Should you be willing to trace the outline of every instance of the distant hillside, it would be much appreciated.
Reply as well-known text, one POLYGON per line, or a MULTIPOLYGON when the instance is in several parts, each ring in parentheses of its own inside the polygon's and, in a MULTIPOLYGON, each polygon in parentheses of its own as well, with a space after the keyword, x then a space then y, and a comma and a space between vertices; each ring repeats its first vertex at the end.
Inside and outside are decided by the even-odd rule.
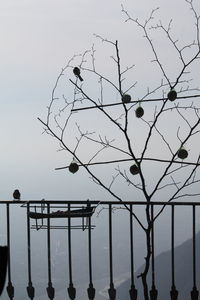
MULTIPOLYGON (((176 266, 175 275, 175 279, 176 287, 179 292, 179 299, 184 300, 190 299, 190 292, 193 287, 192 263, 193 265, 192 256, 192 239, 190 239, 185 242, 179 246, 175 248, 175 268, 176 266)), ((155 271, 156 287, 158 290, 158 300, 170 300, 171 280, 171 251, 167 251, 162 253, 155 258, 155 271)), ((121 284, 117 290, 116 300, 129 299, 130 280, 128 280, 121 284)), ((199 288, 200 270, 199 265, 200 267, 200 232, 196 236, 197 250, 196 248, 197 262, 197 288, 199 288)), ((136 279, 136 287, 138 290, 138 300, 143 300, 142 293, 142 287, 140 283, 141 279, 136 279)), ((140 267, 136 273, 136 274, 140 274, 144 267, 140 267)), ((149 280, 150 286, 152 282, 149 280)))

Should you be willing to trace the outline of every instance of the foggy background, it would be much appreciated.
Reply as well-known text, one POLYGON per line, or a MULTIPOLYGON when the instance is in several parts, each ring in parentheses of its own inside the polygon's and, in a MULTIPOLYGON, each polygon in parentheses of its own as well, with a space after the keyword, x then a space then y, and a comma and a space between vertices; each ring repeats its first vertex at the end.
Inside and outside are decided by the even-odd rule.
MULTIPOLYGON (((11 199, 13 190, 17 188, 21 191, 22 199, 79 199, 105 197, 103 191, 99 191, 87 175, 80 170, 80 173, 73 176, 66 171, 54 171, 55 167, 61 166, 69 163, 67 158, 65 163, 63 153, 57 152, 58 146, 57 142, 50 137, 42 133, 44 129, 36 117, 46 118, 46 108, 50 101, 53 87, 56 79, 62 68, 73 55, 81 53, 91 48, 94 42, 97 55, 97 65, 104 74, 112 76, 114 67, 110 57, 113 51, 109 45, 103 44, 93 36, 94 33, 111 40, 118 40, 121 53, 122 65, 135 64, 133 71, 129 76, 129 81, 138 81, 138 86, 132 91, 132 97, 138 99, 146 92, 146 88, 158 85, 162 77, 157 65, 151 63, 153 56, 141 30, 131 22, 125 23, 125 17, 120 10, 122 3, 132 16, 145 20, 149 15, 152 8, 161 7, 156 15, 157 20, 162 19, 165 24, 173 17, 172 32, 186 43, 191 40, 194 28, 194 19, 185 1, 151 1, 120 1, 108 1, 57 1, 13 1, 8 0, 0 2, 0 55, 1 67, 0 72, 1 94, 1 106, 0 131, 1 143, 0 170, 1 174, 0 199, 5 200, 11 199), (187 15, 187 25, 184 19, 183 15, 187 15), (106 59, 106 64, 101 62, 106 59), (154 83, 157 78, 158 82, 154 83)), ((174 63, 178 58, 165 49, 168 44, 166 39, 159 40, 159 32, 153 36, 158 42, 158 50, 162 55, 163 63, 167 60, 169 73, 173 79, 179 69, 175 69, 174 63)), ((195 67, 190 77, 194 78, 191 86, 198 87, 198 81, 195 76, 198 72, 195 67)), ((85 121, 88 117, 87 113, 79 113, 78 118, 85 121)), ((107 102, 119 102, 119 98, 114 94, 107 102)), ((93 90, 89 83, 85 83, 87 90, 93 90)), ((68 77, 74 79, 73 74, 67 74, 66 82, 68 83, 68 77)), ((167 127, 170 133, 170 126, 168 122, 167 127)), ((68 91, 63 89, 60 93, 68 91)), ((92 112, 88 112, 90 118, 92 112)))
MULTIPOLYGON (((121 10, 121 4, 134 17, 144 20, 148 17, 152 8, 161 7, 155 16, 166 24, 172 17, 172 32, 186 44, 193 40, 194 19, 184 0, 150 1, 116 1, 46 0, 11 0, 2 0, 0 4, 0 66, 1 107, 0 130, 1 149, 0 156, 0 200, 12 200, 12 194, 15 188, 20 190, 22 200, 39 200, 43 198, 50 200, 113 200, 106 192, 96 186, 82 168, 76 175, 69 174, 68 170, 54 171, 55 167, 70 164, 71 158, 68 154, 57 151, 59 147, 56 141, 43 133, 43 128, 37 117, 45 118, 55 81, 61 69, 74 54, 82 53, 94 44, 97 51, 97 65, 100 70, 115 80, 112 63, 109 58, 113 54, 110 46, 95 38, 93 33, 114 41, 118 39, 123 67, 132 64, 136 65, 130 75, 129 81, 139 81, 133 92, 133 97, 137 100, 143 95, 148 87, 158 86, 162 77, 156 64, 152 64, 153 55, 141 31, 131 22, 125 23, 125 17, 121 10)), ((93 222, 96 226, 93 233, 94 260, 96 264, 94 270, 96 283, 100 290, 106 287, 108 275, 107 211, 103 211, 99 217, 93 216, 93 222)), ((129 254, 127 228, 127 215, 118 210, 113 216, 115 227, 114 232, 115 258, 117 262, 114 272, 116 281, 124 280, 129 277, 129 254)), ((11 209, 12 228, 11 237, 15 252, 12 257, 16 267, 13 271, 16 277, 19 269, 26 275, 27 270, 22 258, 26 257, 26 230, 25 223, 27 210, 13 205, 11 209)), ((31 231, 33 242, 33 255, 35 262, 33 269, 33 282, 38 280, 40 273, 41 281, 45 283, 43 289, 47 286, 47 265, 46 231, 39 232, 31 231)), ((87 232, 73 232, 75 267, 75 283, 84 285, 84 290, 88 283, 87 266, 87 232), (82 266, 80 275, 78 266, 82 266)), ((61 270, 61 266, 56 267, 56 261, 63 261, 67 245, 66 231, 52 232, 54 264, 53 279, 62 278, 62 272, 67 276, 68 265, 66 260, 66 270, 61 270)), ((156 246, 156 255, 170 248, 170 233, 169 214, 167 210, 155 226, 156 246)), ((180 208, 176 215, 176 246, 192 236, 191 210, 180 208)), ((178 68, 177 59, 170 50, 166 39, 161 39, 159 33, 154 35, 161 58, 166 65, 172 80, 176 78, 178 68)), ((136 223, 135 234, 136 255, 135 262, 137 270, 143 263, 144 253, 144 239, 142 229, 136 223)), ((143 200, 138 193, 125 184, 114 187, 126 200, 143 200)), ((75 115, 77 120, 90 127, 96 117, 92 111, 75 115)), ((0 244, 6 244, 5 227, 5 207, 0 210, 0 244)), ((192 87, 197 87, 199 83, 199 67, 195 64, 191 68, 192 87)), ((154 181, 153 175, 160 175, 155 172, 155 164, 149 163, 146 171, 150 188, 154 181)), ((187 145, 191 155, 189 159, 193 161, 198 151, 198 142, 194 141, 187 145)), ((174 123, 165 118, 162 125, 167 134, 173 133, 174 123)), ((157 157, 166 155, 155 142, 150 150, 157 157)), ((88 91, 95 95, 97 92, 89 77, 84 82, 88 91)), ((119 96, 108 90, 108 103, 119 102, 119 96)), ((137 140, 137 146, 141 145, 144 139, 139 129, 133 132, 137 140)), ((59 93, 69 91, 64 88, 65 80, 69 86, 68 79, 74 78, 72 72, 67 74, 59 93)), ((97 172, 106 177, 112 175, 112 170, 105 173, 104 167, 100 166, 97 172)), ((68 277, 65 282, 57 282, 58 290, 64 290, 68 283, 68 277)), ((165 192, 161 192, 158 201, 167 199, 165 192)), ((102 132, 108 124, 99 122, 102 132)), ((138 215, 143 218, 144 210, 137 209, 138 215)), ((149 103, 146 111, 152 112, 153 108, 149 103)), ((44 298, 38 296, 38 300, 47 299, 46 294, 44 298)), ((99 294, 97 300, 103 300, 99 294)), ((108 129, 111 137, 113 131, 108 129)), ((199 229, 199 220, 196 227, 199 229)), ((87 146, 83 151, 87 152, 87 146)))

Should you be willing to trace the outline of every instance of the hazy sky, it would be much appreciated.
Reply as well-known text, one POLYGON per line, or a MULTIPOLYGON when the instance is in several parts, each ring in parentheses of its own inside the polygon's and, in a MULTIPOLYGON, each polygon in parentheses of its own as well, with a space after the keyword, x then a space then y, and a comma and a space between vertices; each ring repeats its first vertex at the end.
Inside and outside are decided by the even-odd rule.
MULTIPOLYGON (((147 87, 156 87, 161 78, 158 68, 151 63, 153 56, 141 31, 131 22, 125 24, 125 17, 121 11, 121 3, 129 11, 132 16, 145 20, 149 15, 152 8, 161 7, 157 14, 157 20, 162 19, 165 24, 173 17, 173 35, 187 44, 195 38, 192 32, 194 21, 185 0, 126 0, 120 1, 113 0, 0 0, 0 83, 1 97, 0 138, 1 142, 0 161, 0 200, 12 200, 13 189, 20 189, 23 200, 55 199, 94 199, 109 200, 108 194, 94 184, 83 169, 73 175, 67 170, 56 172, 53 168, 69 164, 71 157, 62 152, 57 152, 58 143, 49 136, 42 134, 43 128, 37 117, 46 118, 46 108, 51 98, 51 93, 60 70, 74 54, 81 53, 90 48, 94 43, 97 50, 98 66, 108 77, 113 76, 113 65, 110 61, 111 50, 109 46, 103 44, 94 37, 94 33, 106 38, 119 41, 123 68, 130 64, 136 65, 129 79, 132 83, 137 80, 138 84, 133 94, 137 100, 145 94, 147 87)), ((171 80, 175 79, 180 66, 177 62, 177 56, 167 44, 167 40, 159 35, 153 37, 171 80)), ((177 242, 191 235, 191 226, 186 222, 182 223, 185 212, 180 210, 176 215, 181 224, 177 238, 177 242)), ((89 112, 85 114, 77 114, 77 118, 86 126, 90 118, 107 133, 111 131, 106 123, 96 123, 96 117, 89 112)), ((138 200, 138 194, 124 184, 116 186, 125 199, 138 200)), ((137 141, 134 145, 134 151, 139 147, 143 137, 141 124, 138 119, 133 134, 137 141)), ((163 129, 167 137, 172 135, 176 137, 176 133, 173 129, 172 120, 166 119, 163 129)), ((155 178, 160 166, 151 162, 147 170, 150 181, 155 178)), ((194 148, 190 144, 186 145, 190 151, 190 157, 194 157, 199 150, 199 141, 193 143, 194 148)), ((151 147, 157 157, 165 157, 165 153, 158 143, 151 147)), ((192 86, 199 86, 199 66, 194 68, 192 76, 194 80, 192 86)), ((162 241, 159 251, 168 247, 160 225, 156 229, 162 236, 162 241)), ((95 94, 93 85, 84 80, 85 88, 95 94)), ((109 102, 121 100, 116 94, 107 94, 113 97, 109 102)), ((108 178, 108 172, 100 168, 99 172, 104 173, 104 179, 108 178)), ((144 215, 143 209, 139 209, 138 216, 142 219, 144 215)), ((25 237, 21 228, 26 229, 20 225, 19 232, 25 237)), ((195 5, 199 6, 199 0, 194 0, 195 5)), ((19 214, 13 207, 12 214, 19 214)), ((70 78, 74 74, 69 74, 66 81, 70 78)), ((20 210, 20 216, 25 212, 20 210)), ((66 96, 69 89, 65 89, 66 96)))
MULTIPOLYGON (((74 53, 80 53, 91 47, 96 41, 93 35, 95 33, 107 38, 119 41, 126 61, 131 61, 136 54, 140 53, 138 60, 142 64, 143 58, 148 52, 144 39, 139 42, 138 38, 142 36, 133 24, 127 24, 121 10, 122 3, 132 15, 145 19, 152 8, 160 7, 160 16, 164 21, 174 18, 177 23, 176 28, 177 32, 187 37, 190 33, 190 26, 181 27, 185 24, 184 14, 190 14, 187 5, 184 0, 150 0, 136 1, 126 0, 122 1, 110 0, 72 0, 1 0, 0 5, 0 67, 1 107, 0 130, 1 145, 0 160, 0 200, 10 199, 14 189, 19 188, 22 192, 22 199, 38 199, 45 198, 54 199, 87 198, 89 193, 93 198, 103 196, 102 192, 93 191, 92 182, 90 187, 86 186, 82 173, 76 175, 76 178, 67 173, 54 171, 55 167, 65 164, 57 152, 57 144, 49 137, 42 134, 42 127, 37 118, 45 116, 46 108, 50 99, 55 80, 60 70, 74 53)), ((145 65, 140 65, 138 77, 145 73, 145 65)), ((163 50, 165 60, 169 54, 163 50)), ((160 46, 165 50, 165 43, 160 46)))

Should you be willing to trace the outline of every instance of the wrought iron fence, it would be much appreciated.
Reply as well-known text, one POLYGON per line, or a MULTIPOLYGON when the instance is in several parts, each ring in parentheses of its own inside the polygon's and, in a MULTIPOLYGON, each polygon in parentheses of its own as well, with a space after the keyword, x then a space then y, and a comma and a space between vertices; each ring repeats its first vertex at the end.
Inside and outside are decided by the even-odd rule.
MULTIPOLYGON (((68 285, 67 290, 69 298, 72 300, 76 298, 76 288, 73 281, 73 261, 72 257, 73 251, 73 246, 71 242, 72 234, 72 230, 77 229, 87 232, 88 239, 87 243, 88 261, 88 272, 89 284, 87 290, 87 295, 90 300, 95 299, 95 286, 93 280, 93 264, 92 241, 92 232, 95 228, 94 221, 96 217, 103 209, 107 209, 108 225, 108 256, 109 262, 108 266, 109 272, 109 279, 107 292, 109 300, 114 300, 117 295, 113 270, 114 266, 113 257, 113 229, 113 211, 124 208, 128 217, 129 229, 125 231, 129 238, 129 244, 130 254, 129 258, 130 264, 130 280, 129 295, 131 300, 138 299, 138 291, 135 271, 135 249, 134 236, 135 232, 134 221, 137 216, 136 207, 146 207, 147 202, 127 202, 93 201, 14 201, 1 201, 0 208, 4 206, 6 210, 6 234, 8 250, 7 280, 5 289, 7 292, 7 299, 15 299, 15 287, 13 282, 11 257, 14 250, 11 244, 12 237, 10 233, 11 226, 10 207, 14 205, 20 206, 26 215, 25 225, 26 223, 27 244, 25 245, 27 254, 27 260, 26 264, 28 279, 24 284, 28 298, 33 299, 37 299, 35 295, 35 289, 32 277, 31 234, 32 230, 38 231, 42 230, 46 231, 47 255, 47 261, 48 265, 46 294, 47 298, 52 299, 56 297, 56 292, 52 278, 52 264, 51 249, 52 241, 51 236, 52 230, 65 229, 67 233, 68 248, 66 250, 66 257, 68 257, 68 285), (66 220, 64 224, 57 220, 66 220)), ((168 208, 168 224, 170 221, 170 254, 171 258, 170 267, 171 271, 170 282, 171 289, 169 292, 169 298, 174 299, 178 299, 179 292, 176 286, 176 279, 175 272, 176 268, 175 245, 175 211, 177 211, 182 207, 186 207, 191 211, 192 255, 192 285, 188 293, 188 298, 193 300, 198 299, 198 292, 197 271, 199 274, 199 267, 197 264, 197 255, 199 258, 199 253, 197 253, 196 237, 197 231, 197 210, 200 211, 200 203, 196 202, 153 202, 149 204, 152 220, 155 216, 155 207, 160 211, 168 208)), ((150 299, 159 299, 159 290, 156 286, 155 251, 155 233, 154 228, 156 225, 156 221, 152 224, 151 237, 151 262, 150 279, 149 283, 151 287, 150 292, 150 299)), ((189 221, 185 219, 181 222, 189 221)))

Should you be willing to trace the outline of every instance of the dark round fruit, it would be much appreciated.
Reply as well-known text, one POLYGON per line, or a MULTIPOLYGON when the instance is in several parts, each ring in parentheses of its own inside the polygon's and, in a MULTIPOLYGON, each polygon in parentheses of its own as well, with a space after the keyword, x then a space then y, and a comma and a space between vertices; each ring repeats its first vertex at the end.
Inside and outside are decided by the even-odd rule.
POLYGON ((136 109, 135 113, 137 118, 141 118, 144 114, 144 109, 140 106, 136 109))
POLYGON ((167 95, 169 100, 172 101, 176 100, 177 96, 177 92, 175 90, 171 90, 168 94, 169 95, 167 95))
POLYGON ((139 173, 139 169, 137 165, 135 164, 131 166, 130 169, 130 173, 133 175, 135 175, 139 173))
POLYGON ((122 97, 122 102, 125 103, 129 103, 131 100, 131 96, 128 94, 124 94, 122 97))
POLYGON ((180 149, 178 152, 178 157, 181 159, 183 159, 187 158, 188 154, 187 150, 183 149, 180 149))
POLYGON ((74 174, 75 173, 78 171, 79 167, 77 163, 73 162, 69 165, 69 171, 74 174))

